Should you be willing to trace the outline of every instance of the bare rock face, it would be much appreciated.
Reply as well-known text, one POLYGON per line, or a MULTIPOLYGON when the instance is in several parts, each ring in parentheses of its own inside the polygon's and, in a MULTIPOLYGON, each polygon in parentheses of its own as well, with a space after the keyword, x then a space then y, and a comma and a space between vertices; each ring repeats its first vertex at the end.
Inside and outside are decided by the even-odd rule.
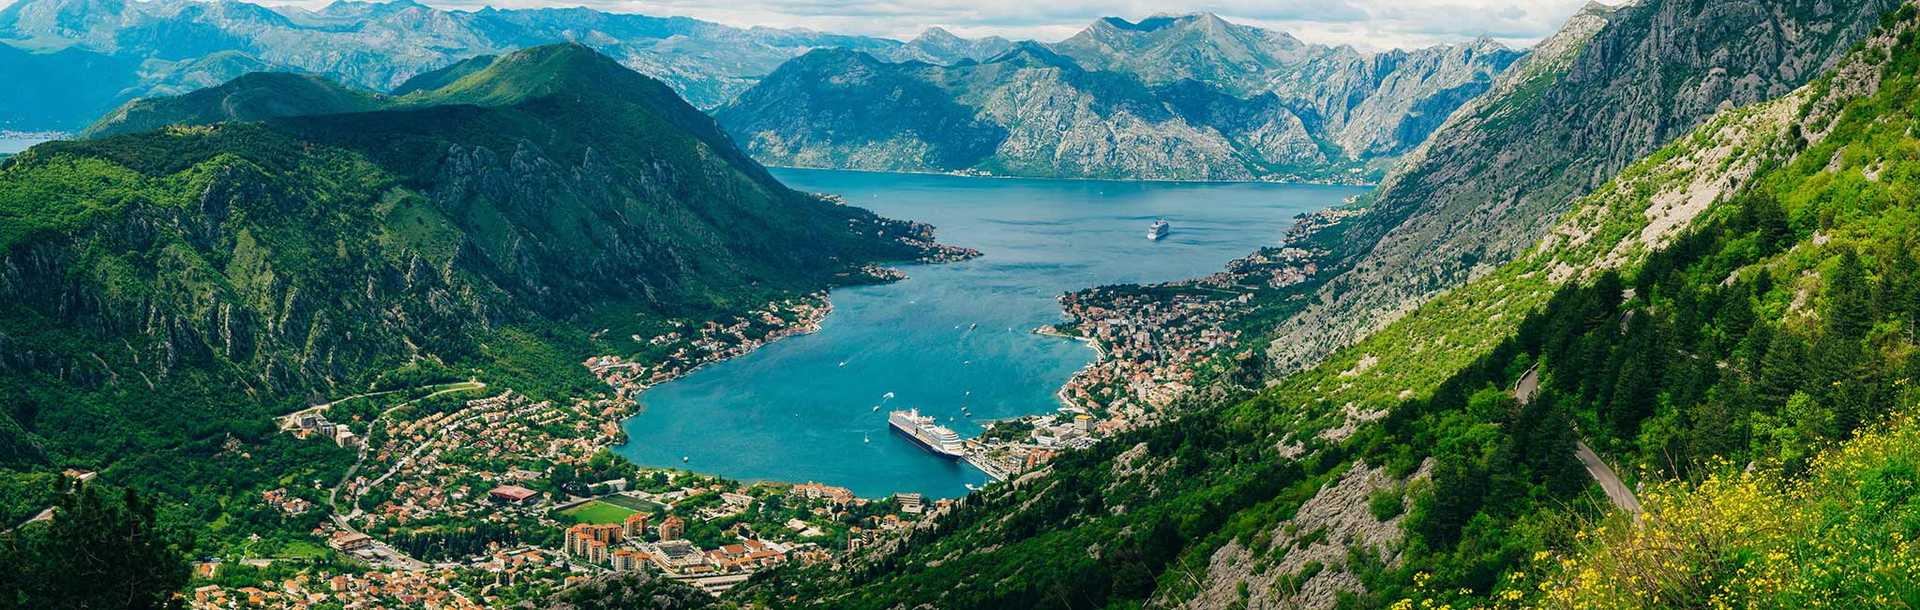
POLYGON ((1260 179, 1368 180, 1371 176, 1348 172, 1375 158, 1402 154, 1424 140, 1453 110, 1491 87, 1495 76, 1523 54, 1487 42, 1367 55, 1345 48, 1308 45, 1289 36, 1201 14, 1130 22, 1113 18, 1098 20, 1079 35, 1057 44, 1019 43, 984 61, 964 57, 945 62, 890 63, 872 54, 823 49, 792 60, 715 114, 720 123, 760 159, 773 164, 870 169, 974 171, 1033 176, 1141 179, 1237 180, 1260 179))
POLYGON ((975 39, 962 38, 940 27, 932 27, 905 44, 898 47, 877 50, 873 54, 892 62, 916 61, 940 65, 949 65, 963 61, 984 61, 1012 49, 1015 43, 1004 38, 993 36, 975 39))
POLYGON ((1306 366, 1386 323, 1435 294, 1515 257, 1545 234, 1576 199, 1615 176, 1622 168, 1697 126, 1723 107, 1744 105, 1781 96, 1829 68, 1873 27, 1895 0, 1770 0, 1764 1, 1654 0, 1617 9, 1594 3, 1502 77, 1489 94, 1467 104, 1381 184, 1368 215, 1358 218, 1334 253, 1333 268, 1343 272, 1322 288, 1310 306, 1278 328, 1268 354, 1283 371, 1306 366))
MULTIPOLYGON (((1396 489, 1429 478, 1431 459, 1405 481, 1393 478, 1384 469, 1357 462, 1341 477, 1303 504, 1293 519, 1259 536, 1262 541, 1253 549, 1234 540, 1213 554, 1199 592, 1179 605, 1184 610, 1206 610, 1239 607, 1251 609, 1276 608, 1323 610, 1333 607, 1340 592, 1364 592, 1364 587, 1345 567, 1350 551, 1373 553, 1389 566, 1398 560, 1405 510, 1385 521, 1377 519, 1369 505, 1373 494, 1381 490, 1396 489)), ((1411 502, 1402 496, 1403 508, 1411 502)))

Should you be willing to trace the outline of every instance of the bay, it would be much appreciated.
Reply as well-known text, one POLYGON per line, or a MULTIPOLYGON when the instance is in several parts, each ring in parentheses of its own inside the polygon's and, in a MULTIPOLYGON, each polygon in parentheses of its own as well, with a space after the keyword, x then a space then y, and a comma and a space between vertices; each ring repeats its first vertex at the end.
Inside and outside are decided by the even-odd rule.
POLYGON ((1054 392, 1095 354, 1082 343, 1032 334, 1034 327, 1064 320, 1056 299, 1062 293, 1098 285, 1168 281, 1211 274, 1236 257, 1278 242, 1295 215, 1330 207, 1366 189, 1308 185, 1068 181, 782 169, 773 173, 799 190, 836 194, 884 216, 932 223, 941 242, 980 249, 983 257, 958 264, 906 266, 909 279, 886 285, 833 290, 834 310, 817 333, 777 341, 740 358, 715 364, 641 394, 641 410, 623 424, 629 440, 615 451, 640 465, 674 467, 745 480, 815 481, 842 486, 869 497, 904 491, 951 498, 988 479, 964 463, 937 458, 887 429, 887 410, 915 407, 969 437, 987 420, 1057 410, 1054 392), (1164 217, 1174 231, 1160 242, 1145 239, 1148 224, 1164 217), (962 416, 963 404, 978 420, 962 416))

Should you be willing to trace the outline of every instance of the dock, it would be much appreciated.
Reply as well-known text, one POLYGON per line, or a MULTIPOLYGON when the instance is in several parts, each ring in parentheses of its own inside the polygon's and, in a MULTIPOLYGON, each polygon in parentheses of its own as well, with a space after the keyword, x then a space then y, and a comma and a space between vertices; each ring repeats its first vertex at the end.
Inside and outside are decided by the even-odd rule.
POLYGON ((980 470, 996 482, 1006 481, 1010 475, 1005 472, 977 453, 973 452, 968 452, 963 458, 967 463, 980 470))

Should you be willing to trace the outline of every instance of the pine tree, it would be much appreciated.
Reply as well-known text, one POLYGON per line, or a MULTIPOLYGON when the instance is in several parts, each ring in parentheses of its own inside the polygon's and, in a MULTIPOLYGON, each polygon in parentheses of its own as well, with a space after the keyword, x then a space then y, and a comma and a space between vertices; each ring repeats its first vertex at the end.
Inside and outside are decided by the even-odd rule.
POLYGON ((12 573, 10 579, 0 579, 0 608, 43 609, 52 610, 177 608, 180 604, 174 594, 186 585, 190 574, 185 558, 191 549, 191 537, 157 525, 153 507, 128 489, 116 503, 105 499, 92 487, 84 487, 63 497, 52 520, 44 524, 31 524, 0 541, 0 566, 12 573))
POLYGON ((1857 342, 1865 337, 1873 322, 1871 290, 1864 267, 1856 252, 1850 248, 1843 250, 1826 286, 1825 331, 1842 339, 1857 342))

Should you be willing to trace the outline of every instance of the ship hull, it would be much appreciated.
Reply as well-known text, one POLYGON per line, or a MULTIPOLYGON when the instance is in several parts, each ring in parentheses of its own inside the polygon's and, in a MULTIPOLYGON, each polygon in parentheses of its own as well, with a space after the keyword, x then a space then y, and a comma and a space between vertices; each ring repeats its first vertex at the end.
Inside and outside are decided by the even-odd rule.
POLYGON ((897 423, 889 422, 889 429, 894 433, 904 437, 923 450, 936 456, 948 459, 960 459, 963 455, 946 451, 935 444, 921 437, 912 430, 905 429, 897 423))

